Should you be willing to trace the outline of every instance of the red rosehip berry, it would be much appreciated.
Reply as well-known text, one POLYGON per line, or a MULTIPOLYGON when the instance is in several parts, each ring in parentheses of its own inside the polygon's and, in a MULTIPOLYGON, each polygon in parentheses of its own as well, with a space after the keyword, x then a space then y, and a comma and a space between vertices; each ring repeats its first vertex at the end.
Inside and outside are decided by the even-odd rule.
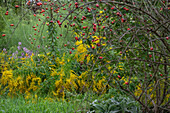
POLYGON ((127 85, 130 83, 126 82, 124 83, 127 85))
POLYGON ((79 40, 78 37, 75 37, 76 40, 79 40))
POLYGON ((76 3, 75 1, 75 5, 78 5, 77 1, 76 3))
POLYGON ((166 37, 167 41, 169 38, 170 37, 166 37))
POLYGON ((2 34, 3 37, 7 36, 5 35, 7 34, 2 34))
POLYGON ((121 76, 119 75, 116 76, 120 79, 121 79, 121 76))
POLYGON ((9 25, 12 26, 14 26, 14 24, 9 25))
POLYGON ((71 53, 73 52, 69 51, 70 54, 73 54, 71 53))
POLYGON ((100 56, 99 59, 103 59, 104 58, 100 56))
POLYGON ((122 23, 126 21, 125 19, 121 18, 121 21, 122 23))
POLYGON ((153 50, 153 47, 151 47, 150 50, 153 50))
POLYGON ((15 5, 15 8, 19 8, 19 5, 15 5))
POLYGON ((35 26, 32 27, 35 28, 35 26))
POLYGON ((59 37, 56 38, 59 39, 59 37))
POLYGON ((114 5, 111 9, 113 10, 115 8, 114 5))

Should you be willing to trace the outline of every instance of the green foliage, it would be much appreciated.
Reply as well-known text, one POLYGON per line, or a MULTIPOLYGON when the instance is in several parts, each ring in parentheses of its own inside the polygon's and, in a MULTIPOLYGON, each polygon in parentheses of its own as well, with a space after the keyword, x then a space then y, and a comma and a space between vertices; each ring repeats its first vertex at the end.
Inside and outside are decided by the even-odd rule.
POLYGON ((121 95, 117 95, 112 98, 110 98, 106 100, 101 99, 97 99, 90 104, 90 109, 89 113, 96 113, 94 112, 103 113, 140 113, 140 109, 139 104, 135 101, 129 98, 130 97, 125 97, 121 95))

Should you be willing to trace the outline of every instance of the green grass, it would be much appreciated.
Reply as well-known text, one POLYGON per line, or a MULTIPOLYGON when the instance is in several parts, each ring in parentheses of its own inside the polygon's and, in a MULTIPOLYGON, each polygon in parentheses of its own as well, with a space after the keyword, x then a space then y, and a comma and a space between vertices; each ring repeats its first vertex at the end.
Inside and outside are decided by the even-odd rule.
MULTIPOLYGON (((40 49, 41 47, 45 47, 47 46, 49 41, 48 41, 47 37, 49 36, 48 27, 46 24, 47 23, 46 18, 47 14, 46 13, 44 17, 42 14, 36 14, 36 17, 33 16, 33 12, 29 11, 22 19, 22 15, 19 15, 15 14, 13 10, 11 9, 8 11, 10 12, 8 16, 4 15, 4 11, 0 11, 0 13, 2 16, 1 20, 2 19, 3 19, 5 26, 5 30, 4 28, 1 34, 6 34, 6 36, 1 39, 2 44, 0 47, 1 49, 6 48, 8 51, 11 47, 18 46, 18 42, 22 42, 22 46, 25 47, 26 47, 31 50, 36 50, 38 45, 40 45, 40 49), (36 32, 33 27, 34 26, 35 26, 37 30, 36 32), (14 26, 10 26, 10 24, 14 24, 14 26), (45 38, 41 38, 44 36, 45 36, 45 38), (41 19, 41 21, 38 20, 41 19), (45 24, 42 23, 45 22, 45 24), (33 34, 36 33, 36 35, 33 34), (33 44, 30 43, 33 42, 33 44), (40 32, 37 31, 39 30, 40 32), (18 23, 18 27, 17 25, 18 23), (38 27, 37 25, 38 23, 38 27), (34 39, 35 37, 35 41, 34 39)), ((74 38, 73 31, 72 31, 69 26, 69 32, 68 29, 64 27, 67 23, 68 22, 64 22, 61 28, 56 24, 57 28, 56 27, 57 33, 58 34, 54 34, 54 38, 56 38, 55 46, 56 49, 60 49, 60 50, 64 48, 64 44, 66 44, 71 48, 74 43, 74 38), (60 34, 64 35, 61 38, 60 34), (58 36, 59 38, 58 40, 57 38, 58 36)), ((24 11, 23 14, 25 13, 24 11)), ((2 9, 1 7, 0 9, 2 9)))
POLYGON ((85 112, 85 105, 85 104, 80 103, 84 100, 81 100, 75 99, 68 102, 60 100, 61 101, 53 100, 55 99, 51 100, 53 101, 39 97, 38 96, 37 100, 33 99, 30 99, 26 100, 22 97, 15 98, 5 97, 0 96, 0 113, 75 113, 73 112, 78 111, 80 113, 85 112), (84 105, 84 106, 80 106, 80 105, 84 105))

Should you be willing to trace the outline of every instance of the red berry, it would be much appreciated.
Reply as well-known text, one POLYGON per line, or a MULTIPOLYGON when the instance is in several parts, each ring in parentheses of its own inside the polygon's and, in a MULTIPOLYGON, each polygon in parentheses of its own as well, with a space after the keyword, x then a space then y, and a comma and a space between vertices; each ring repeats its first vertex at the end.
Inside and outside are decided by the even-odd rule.
POLYGON ((19 8, 19 5, 15 5, 15 8, 19 8))
POLYGON ((126 82, 124 83, 127 85, 130 83, 126 82))
POLYGON ((127 28, 127 30, 130 30, 130 28, 127 28))
POLYGON ((62 34, 59 35, 62 36, 62 34))
POLYGON ((152 77, 152 74, 149 75, 152 77))
POLYGON ((75 1, 75 5, 78 5, 77 1, 76 3, 75 1))
POLYGON ((150 59, 152 56, 153 55, 149 55, 150 59))
POLYGON ((103 59, 104 58, 100 56, 99 59, 103 59))
POLYGON ((33 29, 36 31, 38 29, 33 29))
POLYGON ((73 52, 69 51, 70 54, 73 54, 71 53, 73 52))
POLYGON ((105 27, 106 26, 103 26, 103 30, 105 27))
POLYGON ((72 48, 73 51, 75 48, 72 48))
POLYGON ((2 34, 3 37, 7 35, 6 34, 2 34))
POLYGON ((120 79, 121 79, 121 76, 119 75, 116 76, 120 79))
POLYGON ((163 74, 160 74, 160 76, 163 76, 163 74))
POLYGON ((32 27, 35 28, 35 26, 32 27))
POLYGON ((59 39, 59 37, 56 38, 59 39))
POLYGON ((125 19, 121 18, 122 23, 126 21, 125 19))
POLYGON ((96 4, 96 7, 99 7, 99 4, 96 4))
POLYGON ((169 38, 170 37, 166 37, 167 41, 169 38))
POLYGON ((8 13, 5 13, 5 15, 8 15, 8 13))
POLYGON ((85 27, 87 26, 83 26, 83 29, 87 28, 85 27))
POLYGON ((78 17, 74 16, 74 20, 75 19, 78 17))
POLYGON ((82 33, 83 37, 85 34, 86 33, 82 33))
POLYGON ((76 40, 78 40, 78 37, 75 37, 76 40))
POLYGON ((94 45, 92 48, 93 49, 95 49, 94 45))
POLYGON ((113 10, 115 8, 114 5, 111 9, 113 10))
POLYGON ((33 15, 36 16, 36 14, 33 15))
POLYGON ((14 24, 9 25, 12 26, 14 26, 14 24))
POLYGON ((66 46, 67 46, 67 44, 63 45, 66 46))
POLYGON ((151 47, 150 50, 153 50, 153 47, 151 47))
POLYGON ((33 42, 30 43, 33 44, 33 42))

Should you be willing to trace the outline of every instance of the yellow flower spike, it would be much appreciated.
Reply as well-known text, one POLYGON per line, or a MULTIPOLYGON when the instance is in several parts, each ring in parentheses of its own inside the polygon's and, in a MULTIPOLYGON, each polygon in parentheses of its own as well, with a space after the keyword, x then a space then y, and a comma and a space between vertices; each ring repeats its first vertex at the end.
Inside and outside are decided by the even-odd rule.
POLYGON ((82 40, 78 41, 76 41, 75 45, 79 45, 82 44, 82 40))
POLYGON ((104 11, 100 11, 101 15, 103 12, 104 11))

